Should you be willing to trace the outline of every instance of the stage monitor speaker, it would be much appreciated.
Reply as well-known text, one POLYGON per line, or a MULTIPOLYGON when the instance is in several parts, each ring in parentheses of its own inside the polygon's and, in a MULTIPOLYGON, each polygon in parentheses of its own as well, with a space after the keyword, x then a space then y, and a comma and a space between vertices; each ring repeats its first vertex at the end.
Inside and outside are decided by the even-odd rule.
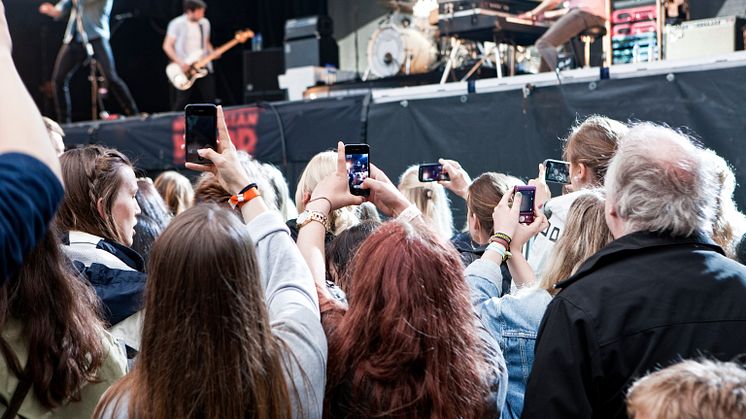
POLYGON ((323 67, 329 64, 339 69, 339 49, 336 41, 330 37, 312 37, 285 42, 285 69, 295 68, 307 66, 312 66, 323 67))
POLYGON ((284 100, 284 91, 279 87, 278 76, 284 73, 284 53, 282 48, 270 48, 258 51, 244 51, 243 60, 243 71, 244 103, 251 103, 264 100, 284 100))
POLYGON ((670 25, 666 27, 665 40, 666 59, 698 58, 729 53, 744 49, 744 30, 746 23, 744 19, 733 16, 705 19, 685 22, 680 25, 670 25))

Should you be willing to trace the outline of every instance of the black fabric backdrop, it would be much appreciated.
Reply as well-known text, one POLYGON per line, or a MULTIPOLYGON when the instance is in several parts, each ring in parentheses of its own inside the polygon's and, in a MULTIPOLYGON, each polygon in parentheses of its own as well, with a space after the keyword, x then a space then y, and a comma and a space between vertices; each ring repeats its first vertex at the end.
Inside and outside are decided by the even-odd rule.
MULTIPOLYGON (((743 104, 746 97, 746 67, 675 74, 672 79, 664 75, 538 88, 525 98, 520 90, 368 105, 366 96, 352 97, 228 109, 229 124, 240 126, 234 136, 240 148, 252 150, 258 159, 276 164, 285 172, 293 192, 297 180, 307 161, 317 152, 333 148, 339 138, 350 142, 364 140, 371 144, 371 161, 383 169, 393 181, 411 164, 434 161, 439 157, 457 159, 473 177, 487 170, 505 172, 525 179, 535 176, 538 164, 547 158, 560 158, 563 139, 575 121, 592 114, 600 114, 621 120, 647 120, 666 124, 689 132, 727 159, 735 169, 739 185, 746 183, 746 148, 743 144, 746 131, 746 115, 743 104), (287 158, 283 158, 283 132, 287 158)), ((151 174, 163 170, 182 166, 174 158, 175 140, 182 135, 175 124, 180 114, 163 114, 143 120, 75 125, 66 127, 68 145, 97 142, 116 147, 136 159, 138 166, 151 174)), ((462 226, 465 219, 462 200, 454 197, 456 226, 462 226)), ((735 196, 740 208, 746 208, 746 196, 739 186, 735 196)))
MULTIPOLYGON (((318 100, 311 102, 292 102, 264 104, 260 107, 249 106, 226 108, 225 112, 232 138, 238 148, 251 152, 257 159, 275 164, 284 172, 294 192, 295 184, 307 162, 318 151, 335 148, 337 140, 358 141, 363 134, 364 96, 318 100)), ((155 175, 160 171, 173 169, 183 171, 183 157, 179 160, 177 151, 183 132, 183 117, 180 112, 155 115, 144 119, 130 119, 119 121, 74 124, 65 126, 65 143, 68 148, 90 143, 104 144, 122 151, 135 162, 137 168, 150 175, 155 175)))
MULTIPOLYGON (((575 121, 598 113, 620 120, 644 120, 664 123, 691 133, 728 160, 735 169, 739 185, 746 183, 746 113, 743 108, 746 95, 746 67, 676 74, 671 82, 663 75, 630 79, 606 80, 590 83, 538 88, 525 99, 521 90, 381 104, 371 106, 368 122, 368 140, 371 146, 371 159, 394 178, 411 164, 432 161, 444 156, 459 161, 473 177, 486 171, 505 172, 525 179, 536 176, 538 164, 547 158, 561 158, 562 139, 575 121)), ((456 225, 461 227, 465 218, 462 200, 455 197, 456 225)), ((739 186, 735 195, 741 209, 746 208, 746 199, 743 188, 739 186)))

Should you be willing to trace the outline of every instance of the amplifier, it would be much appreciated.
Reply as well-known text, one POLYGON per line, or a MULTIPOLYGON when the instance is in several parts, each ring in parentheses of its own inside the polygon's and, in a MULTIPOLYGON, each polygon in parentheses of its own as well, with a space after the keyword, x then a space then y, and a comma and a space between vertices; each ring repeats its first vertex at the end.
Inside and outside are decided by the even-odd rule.
POLYGON ((667 25, 665 32, 666 59, 694 58, 723 54, 744 49, 744 30, 746 26, 746 20, 735 16, 689 21, 679 25, 667 25))
POLYGON ((504 0, 500 1, 496 0, 439 0, 439 11, 441 15, 446 15, 450 13, 467 10, 482 9, 486 10, 503 12, 511 14, 520 14, 531 10, 540 4, 542 0, 504 0))
POLYGON ((331 18, 327 16, 311 16, 288 20, 285 22, 285 41, 313 37, 320 37, 331 36, 333 32, 333 22, 331 18))
POLYGON ((657 13, 657 8, 654 6, 646 6, 634 8, 617 10, 613 12, 611 20, 613 24, 624 23, 629 23, 656 19, 657 13))
POLYGON ((627 36, 616 36, 612 38, 613 64, 619 64, 639 62, 646 62, 657 57, 657 37, 655 33, 651 32, 627 36))

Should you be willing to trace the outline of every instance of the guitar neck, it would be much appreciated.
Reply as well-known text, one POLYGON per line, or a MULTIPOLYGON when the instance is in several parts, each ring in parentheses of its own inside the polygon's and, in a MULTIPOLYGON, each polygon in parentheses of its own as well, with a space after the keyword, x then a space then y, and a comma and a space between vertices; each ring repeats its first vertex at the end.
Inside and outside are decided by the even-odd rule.
POLYGON ((236 39, 232 39, 232 40, 221 46, 205 57, 201 59, 194 64, 194 67, 201 68, 205 66, 216 58, 224 53, 228 50, 232 48, 240 42, 236 39))

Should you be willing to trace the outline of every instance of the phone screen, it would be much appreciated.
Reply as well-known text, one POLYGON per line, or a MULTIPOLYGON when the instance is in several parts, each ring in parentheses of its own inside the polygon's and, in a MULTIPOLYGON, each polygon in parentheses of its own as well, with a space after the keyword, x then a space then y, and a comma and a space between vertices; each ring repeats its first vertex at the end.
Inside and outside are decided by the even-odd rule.
POLYGON ((353 195, 368 196, 370 190, 362 188, 363 181, 369 176, 369 146, 366 144, 353 144, 349 145, 345 145, 345 154, 350 191, 353 195))
POLYGON ((442 164, 436 163, 429 164, 421 164, 419 167, 419 181, 423 182, 442 181, 446 181, 450 180, 448 173, 444 172, 442 164))
POLYGON ((564 184, 569 184, 569 163, 564 161, 554 160, 549 159, 544 162, 545 170, 545 181, 550 182, 564 184))
POLYGON ((534 205, 536 188, 533 186, 515 186, 515 192, 521 192, 522 195, 521 204, 519 211, 519 222, 529 224, 534 221, 534 205))
POLYGON ((186 161, 205 164, 210 164, 209 160, 203 158, 198 155, 197 150, 205 148, 217 149, 217 109, 215 105, 207 104, 199 104, 197 105, 188 105, 185 109, 185 116, 186 128, 185 132, 186 152, 186 161))

